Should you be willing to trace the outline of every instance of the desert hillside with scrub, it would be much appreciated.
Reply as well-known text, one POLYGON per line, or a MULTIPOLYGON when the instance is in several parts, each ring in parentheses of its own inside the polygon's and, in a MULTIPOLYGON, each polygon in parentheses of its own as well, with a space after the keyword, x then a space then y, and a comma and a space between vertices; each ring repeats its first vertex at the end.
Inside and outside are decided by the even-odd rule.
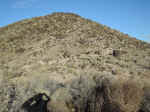
MULTIPOLYGON (((53 13, 53 14, 20 21, 1 28, 0 29, 0 89, 0 112, 23 112, 26 110, 22 108, 23 103, 36 94, 43 93, 50 97, 50 101, 46 103, 46 111, 49 112, 150 112, 150 44, 136 39, 106 26, 81 17, 78 15, 70 13, 53 13)), ((37 112, 46 112, 43 110, 37 110, 37 112)), ((30 112, 35 112, 31 110, 30 112)))

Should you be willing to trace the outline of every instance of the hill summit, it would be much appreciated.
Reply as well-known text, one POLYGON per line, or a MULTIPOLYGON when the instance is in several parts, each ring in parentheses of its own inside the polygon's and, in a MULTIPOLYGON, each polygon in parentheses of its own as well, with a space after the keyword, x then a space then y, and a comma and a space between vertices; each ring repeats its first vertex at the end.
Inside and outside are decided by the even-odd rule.
MULTIPOLYGON (((148 98, 150 97, 150 85, 148 80, 150 79, 150 44, 141 41, 106 26, 81 17, 78 15, 71 13, 53 13, 53 14, 20 21, 9 25, 5 27, 0 28, 0 88, 1 86, 0 95, 0 112, 22 112, 21 107, 22 104, 31 97, 39 93, 46 93, 52 100, 47 105, 48 110, 52 112, 114 112, 112 111, 121 112, 149 112, 150 108, 147 106, 150 102, 148 98)), ((38 112, 44 112, 43 110, 38 112)))

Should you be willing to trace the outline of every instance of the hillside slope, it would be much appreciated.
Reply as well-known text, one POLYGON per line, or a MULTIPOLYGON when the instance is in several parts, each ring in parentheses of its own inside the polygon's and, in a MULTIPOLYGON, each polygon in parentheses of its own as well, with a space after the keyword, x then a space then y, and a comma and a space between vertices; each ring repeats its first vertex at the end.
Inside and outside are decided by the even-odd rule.
MULTIPOLYGON (((120 106, 121 109, 116 111, 137 112, 141 107, 142 101, 146 101, 142 95, 143 90, 149 90, 150 68, 150 44, 135 39, 130 37, 129 36, 105 26, 71 13, 54 13, 49 15, 25 20, 0 28, 0 85, 2 89, 0 91, 0 108, 0 112, 17 112, 20 108, 22 103, 35 94, 43 92, 52 97, 58 97, 56 91, 64 86, 65 86, 70 93, 72 86, 71 86, 73 82, 77 82, 83 78, 82 82, 86 89, 84 90, 78 83, 76 88, 81 88, 85 91, 89 88, 93 88, 97 87, 97 83, 95 81, 95 76, 98 81, 103 80, 102 76, 111 81, 110 82, 109 88, 113 87, 120 88, 116 93, 112 93, 112 99, 116 97, 123 86, 117 86, 127 84, 129 81, 129 87, 137 88, 137 90, 131 89, 137 94, 138 98, 141 94, 140 101, 134 106, 130 106, 136 102, 134 101, 128 101, 129 105, 125 105, 124 99, 120 95, 120 99, 115 100, 112 102, 119 102, 123 107, 120 106), (123 100, 124 103, 120 102, 123 100)), ((142 112, 149 112, 150 108, 144 107, 143 108, 142 112)), ((81 112, 86 111, 78 107, 81 112)), ((88 110, 88 112, 98 112, 92 110, 88 110)), ((84 93, 80 92, 81 97, 84 93)), ((107 112, 111 112, 111 110, 106 110, 107 112)), ((64 96, 58 95, 61 97, 66 97, 64 96)))

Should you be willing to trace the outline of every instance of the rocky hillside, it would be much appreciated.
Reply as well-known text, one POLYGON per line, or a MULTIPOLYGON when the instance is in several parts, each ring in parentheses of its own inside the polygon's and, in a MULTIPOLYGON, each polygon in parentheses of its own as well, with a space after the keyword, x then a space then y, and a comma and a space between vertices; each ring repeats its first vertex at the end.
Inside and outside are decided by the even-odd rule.
MULTIPOLYGON (((123 112, 150 112, 150 57, 150 44, 141 41, 115 30, 87 19, 85 19, 75 14, 69 13, 54 13, 49 15, 25 20, 0 28, 0 106, 0 112, 23 112, 22 105, 30 98, 37 94, 42 93, 48 95, 51 100, 46 103, 47 107, 45 107, 48 112, 123 112)), ((44 112, 46 111, 38 110, 40 112, 44 112)), ((35 112, 31 110, 27 112, 35 112)))

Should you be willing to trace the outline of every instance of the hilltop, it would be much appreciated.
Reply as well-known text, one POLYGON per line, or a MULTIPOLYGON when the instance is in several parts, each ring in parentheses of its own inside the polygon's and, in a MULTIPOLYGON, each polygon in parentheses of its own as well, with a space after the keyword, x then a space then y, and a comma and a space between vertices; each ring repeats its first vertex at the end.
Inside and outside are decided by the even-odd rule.
MULTIPOLYGON (((84 92, 89 93, 89 97, 85 98, 86 100, 90 97, 92 92, 97 93, 94 88, 101 86, 101 82, 106 88, 117 90, 109 93, 102 90, 97 92, 100 94, 100 98, 107 102, 107 106, 113 110, 107 110, 103 104, 95 107, 96 110, 92 110, 94 107, 87 105, 91 107, 87 112, 97 112, 99 107, 104 111, 111 112, 115 110, 119 112, 138 112, 139 110, 142 112, 150 112, 150 107, 142 107, 144 101, 144 105, 147 105, 147 97, 143 95, 150 93, 150 85, 148 81, 150 78, 150 44, 136 39, 106 26, 81 17, 78 15, 71 13, 53 13, 53 14, 20 21, 1 28, 0 29, 0 85, 2 89, 0 91, 0 108, 0 112, 16 112, 27 99, 38 93, 43 92, 57 101, 57 97, 61 97, 63 101, 67 99, 69 94, 76 97, 79 93, 81 97, 74 101, 72 97, 68 100, 72 102, 73 107, 68 106, 71 108, 76 107, 78 111, 85 112, 85 102, 80 100, 86 96, 84 92), (64 87, 67 91, 67 98, 60 93, 60 89, 64 87), (111 96, 111 98, 106 100, 102 94, 107 94, 111 96), (82 108, 77 106, 80 106, 78 104, 82 104, 82 108), (104 79, 108 80, 107 85, 104 79), (81 86, 78 82, 82 81, 81 86), (136 96, 134 99, 130 98, 134 96, 136 96), (111 106, 115 104, 118 107, 111 106), (78 93, 78 89, 82 90, 78 93), (77 90, 72 88, 78 88, 77 90), (76 87, 72 86, 76 85, 76 87)), ((91 101, 96 102, 93 98, 91 101)), ((97 101, 99 104, 103 102, 97 101)), ((66 91, 66 90, 61 90, 61 92, 66 91)))

